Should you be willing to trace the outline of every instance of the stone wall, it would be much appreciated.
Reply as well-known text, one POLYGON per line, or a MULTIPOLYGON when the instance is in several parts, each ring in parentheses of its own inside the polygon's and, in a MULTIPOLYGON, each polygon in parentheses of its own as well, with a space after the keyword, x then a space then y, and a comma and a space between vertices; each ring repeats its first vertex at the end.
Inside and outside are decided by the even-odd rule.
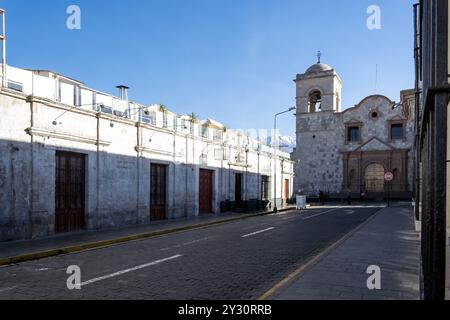
POLYGON ((340 116, 330 112, 325 112, 321 113, 304 114, 297 116, 297 139, 296 158, 298 161, 296 168, 296 176, 297 178, 296 189, 309 193, 314 193, 320 190, 327 191, 332 193, 339 192, 342 181, 342 156, 340 152, 340 147, 343 143, 343 133, 337 130, 341 125, 340 116))
POLYGON ((413 163, 414 127, 413 111, 406 115, 403 107, 394 107, 395 103, 384 96, 377 95, 366 98, 354 107, 341 112, 297 113, 297 145, 295 156, 296 162, 296 190, 302 190, 309 194, 316 194, 319 189, 331 193, 343 193, 344 170, 343 159, 343 153, 383 151, 390 150, 409 150, 408 169, 407 175, 410 192, 412 185, 413 163), (405 140, 393 140, 389 139, 390 121, 405 121, 405 140), (360 123, 360 141, 346 143, 346 124, 353 124, 360 123), (375 111, 378 117, 372 116, 375 111))

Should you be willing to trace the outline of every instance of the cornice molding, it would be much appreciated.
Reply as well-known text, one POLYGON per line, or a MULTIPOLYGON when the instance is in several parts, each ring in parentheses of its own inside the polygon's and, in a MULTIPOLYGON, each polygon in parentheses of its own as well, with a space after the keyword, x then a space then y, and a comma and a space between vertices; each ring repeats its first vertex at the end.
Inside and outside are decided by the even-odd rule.
MULTIPOLYGON (((173 152, 155 149, 141 146, 136 146, 135 148, 136 152, 141 152, 149 154, 156 154, 161 155, 174 157, 174 153, 173 152)), ((185 155, 181 153, 180 153, 175 154, 176 157, 181 157, 185 155)))
POLYGON ((70 134, 61 132, 55 132, 49 131, 45 129, 33 128, 28 128, 24 131, 31 136, 37 136, 62 140, 78 142, 90 144, 94 145, 107 146, 111 145, 112 142, 103 140, 97 140, 96 138, 92 138, 83 136, 70 134))

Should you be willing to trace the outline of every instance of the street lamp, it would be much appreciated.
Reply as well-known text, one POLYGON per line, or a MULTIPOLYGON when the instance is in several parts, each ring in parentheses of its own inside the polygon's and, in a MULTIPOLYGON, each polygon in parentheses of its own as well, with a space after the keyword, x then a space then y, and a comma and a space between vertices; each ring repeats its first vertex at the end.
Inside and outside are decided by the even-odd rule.
MULTIPOLYGON (((276 213, 278 212, 277 203, 277 158, 276 149, 275 151, 275 157, 274 162, 275 160, 274 186, 274 197, 275 201, 274 208, 274 212, 276 213)), ((272 139, 272 147, 274 147, 273 142, 278 140, 277 139, 277 117, 284 114, 292 111, 296 109, 296 107, 292 107, 282 112, 275 114, 274 119, 274 130, 275 140, 273 136, 272 139)), ((278 149, 278 143, 275 148, 278 149)))

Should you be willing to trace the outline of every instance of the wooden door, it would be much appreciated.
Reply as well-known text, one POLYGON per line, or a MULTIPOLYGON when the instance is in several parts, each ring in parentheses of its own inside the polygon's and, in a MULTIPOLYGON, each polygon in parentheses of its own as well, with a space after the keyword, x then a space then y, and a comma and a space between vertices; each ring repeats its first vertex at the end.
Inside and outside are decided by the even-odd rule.
POLYGON ((85 155, 58 151, 56 155, 55 194, 55 232, 67 232, 85 229, 85 155))
POLYGON ((166 219, 166 197, 167 166, 158 164, 151 164, 151 183, 150 187, 151 191, 150 198, 150 221, 162 220, 166 219))
POLYGON ((237 174, 239 173, 235 174, 235 204, 236 208, 242 208, 242 174, 237 174))
POLYGON ((285 179, 284 187, 285 195, 285 202, 288 203, 290 199, 290 181, 287 179, 285 179))
POLYGON ((368 166, 365 171, 365 189, 370 193, 380 193, 384 192, 384 187, 385 183, 384 178, 385 170, 383 166, 375 163, 368 166))
POLYGON ((213 190, 213 171, 200 169, 199 201, 199 206, 200 214, 209 214, 213 212, 212 204, 213 190))

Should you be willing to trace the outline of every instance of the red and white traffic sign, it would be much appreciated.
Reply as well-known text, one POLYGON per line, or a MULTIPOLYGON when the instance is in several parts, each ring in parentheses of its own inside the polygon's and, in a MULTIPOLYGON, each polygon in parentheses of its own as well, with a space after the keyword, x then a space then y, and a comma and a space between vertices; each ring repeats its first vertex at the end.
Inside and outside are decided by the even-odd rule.
POLYGON ((394 177, 393 173, 389 172, 385 173, 384 177, 385 181, 389 182, 393 180, 394 178, 394 177))

